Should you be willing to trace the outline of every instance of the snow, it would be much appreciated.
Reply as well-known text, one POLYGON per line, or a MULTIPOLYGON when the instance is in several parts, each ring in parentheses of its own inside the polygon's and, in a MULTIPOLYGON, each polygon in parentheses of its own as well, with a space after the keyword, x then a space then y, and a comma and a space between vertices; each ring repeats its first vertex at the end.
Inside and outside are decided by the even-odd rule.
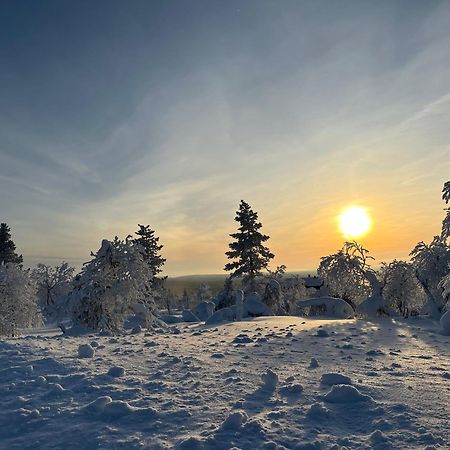
POLYGON ((82 333, 74 336, 62 335, 59 329, 43 329, 25 332, 20 337, 3 339, 0 343, 0 392, 2 403, 0 414, 0 447, 7 449, 110 448, 163 450, 171 448, 213 450, 302 449, 445 449, 450 447, 448 431, 448 398, 450 386, 450 337, 439 333, 435 322, 424 319, 328 320, 283 316, 271 316, 213 325, 198 323, 176 324, 180 334, 143 329, 139 334, 82 333), (88 344, 94 352, 92 358, 78 358, 78 348, 88 344), (318 329, 326 329, 329 337, 317 337, 318 329))
POLYGON ((326 373, 321 376, 320 381, 321 385, 328 385, 328 386, 340 384, 347 384, 349 385, 353 383, 349 377, 342 374, 336 373, 326 373))
POLYGON ((444 313, 440 319, 440 326, 442 333, 446 335, 450 335, 450 310, 445 313, 444 313))
POLYGON ((278 375, 270 369, 267 369, 266 372, 261 375, 261 377, 263 384, 263 389, 269 390, 271 391, 275 389, 278 382, 278 375))
POLYGON ((274 314, 273 313, 270 308, 261 301, 261 297, 255 292, 246 296, 243 305, 243 316, 246 317, 270 316, 274 314))
POLYGON ((215 308, 215 304, 213 302, 209 301, 203 301, 198 304, 193 310, 194 315, 198 317, 201 321, 205 321, 210 317, 211 317, 214 312, 215 308))
POLYGON ((123 377, 125 374, 125 370, 123 367, 115 366, 109 369, 107 374, 112 377, 123 377))
POLYGON ((94 355, 95 351, 93 347, 89 344, 80 344, 78 348, 78 357, 81 358, 92 358, 94 355))
POLYGON ((371 400, 370 396, 362 394, 356 387, 346 384, 334 384, 331 389, 324 397, 324 401, 331 403, 353 403, 361 401, 371 400))
POLYGON ((323 307, 324 312, 324 316, 345 319, 350 318, 355 316, 355 312, 351 306, 344 300, 339 298, 329 297, 318 297, 297 302, 297 307, 301 309, 308 307, 315 306, 319 306, 323 307))
POLYGON ((182 318, 184 322, 200 322, 200 318, 195 315, 191 310, 185 309, 182 313, 182 318))

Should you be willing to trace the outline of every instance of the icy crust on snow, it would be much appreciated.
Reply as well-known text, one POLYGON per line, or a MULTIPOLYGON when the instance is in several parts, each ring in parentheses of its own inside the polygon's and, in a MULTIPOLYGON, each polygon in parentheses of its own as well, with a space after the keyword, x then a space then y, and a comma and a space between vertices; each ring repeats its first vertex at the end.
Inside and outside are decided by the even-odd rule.
POLYGON ((368 449, 449 449, 447 401, 450 384, 450 337, 436 332, 434 323, 414 319, 407 321, 317 320, 294 317, 261 317, 256 319, 210 326, 195 323, 177 324, 178 334, 162 330, 145 331, 135 334, 106 335, 102 333, 63 337, 59 331, 42 330, 38 333, 0 342, 0 391, 2 402, 0 413, 0 447, 13 450, 29 448, 44 449, 74 448, 81 449, 118 448, 227 450, 231 449, 254 450, 318 449, 323 450, 368 449), (93 357, 80 357, 79 348, 92 348, 93 357))

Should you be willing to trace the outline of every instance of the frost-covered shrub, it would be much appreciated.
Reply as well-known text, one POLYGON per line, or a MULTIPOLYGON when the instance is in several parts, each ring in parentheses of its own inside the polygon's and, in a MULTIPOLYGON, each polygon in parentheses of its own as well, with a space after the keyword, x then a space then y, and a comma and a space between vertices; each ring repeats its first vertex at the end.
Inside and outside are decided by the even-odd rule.
POLYGON ((414 311, 419 311, 424 301, 424 296, 416 277, 414 267, 410 263, 399 260, 395 260, 388 264, 384 262, 380 271, 380 276, 383 281, 383 288, 382 292, 385 303, 389 308, 396 310, 405 317, 409 316, 414 311))
POLYGON ((71 294, 73 304, 72 315, 75 322, 83 324, 90 328, 116 331, 122 328, 124 321, 128 315, 133 314, 135 305, 140 304, 144 306, 147 324, 154 318, 154 300, 149 294, 149 282, 152 278, 152 271, 142 255, 140 245, 127 238, 124 242, 116 237, 114 241, 103 240, 101 248, 93 257, 91 261, 85 264, 81 272, 74 281, 74 288, 71 294))
POLYGON ((411 253, 412 261, 416 276, 426 296, 428 310, 433 317, 439 318, 444 310, 447 302, 447 298, 443 291, 444 284, 441 281, 450 274, 450 245, 440 236, 435 236, 433 240, 429 245, 422 242, 418 243, 411 253))
POLYGON ((318 274, 324 281, 325 286, 327 287, 331 296, 343 299, 354 306, 360 303, 370 295, 372 290, 369 281, 367 277, 367 273, 370 269, 367 260, 372 258, 368 255, 368 251, 355 242, 346 242, 343 248, 336 253, 322 258, 318 270, 318 274))
POLYGON ((53 267, 42 264, 38 264, 36 268, 32 271, 32 276, 36 283, 37 287, 38 303, 44 317, 50 320, 63 318, 66 314, 66 302, 67 296, 72 288, 73 274, 75 269, 70 267, 68 263, 63 261, 60 265, 53 267))
POLYGON ((9 263, 0 265, 0 335, 13 335, 17 334, 17 329, 37 326, 41 324, 41 315, 38 309, 36 291, 36 285, 30 275, 30 271, 22 269, 18 264, 9 263))

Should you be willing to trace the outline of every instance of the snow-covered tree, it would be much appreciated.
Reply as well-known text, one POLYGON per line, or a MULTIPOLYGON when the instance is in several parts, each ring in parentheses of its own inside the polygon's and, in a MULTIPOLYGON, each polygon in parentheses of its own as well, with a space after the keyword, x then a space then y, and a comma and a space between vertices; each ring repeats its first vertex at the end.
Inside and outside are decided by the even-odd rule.
POLYGON ((231 277, 226 277, 223 288, 217 295, 216 300, 216 309, 221 309, 233 305, 235 301, 233 291, 233 281, 231 277))
POLYGON ((0 265, 0 335, 8 335, 13 336, 17 334, 19 328, 26 328, 41 325, 41 316, 37 305, 36 284, 30 275, 30 271, 22 269, 19 264, 10 263, 0 265))
POLYGON ((341 298, 348 302, 353 308, 365 299, 371 294, 371 283, 368 278, 368 274, 373 274, 367 261, 374 258, 368 255, 369 251, 355 242, 346 242, 341 250, 334 254, 322 258, 318 270, 318 275, 323 279, 325 284, 329 291, 331 296, 341 298))
POLYGON ((230 251, 226 252, 227 258, 234 261, 225 264, 225 270, 231 272, 231 277, 243 277, 244 284, 250 290, 254 290, 255 278, 260 274, 263 269, 266 269, 270 261, 274 256, 264 244, 270 237, 259 233, 262 225, 258 220, 258 214, 252 210, 249 204, 242 200, 235 218, 239 225, 238 232, 230 235, 236 241, 229 243, 230 251))
MULTIPOLYGON (((447 240, 450 236, 450 207, 445 207, 446 215, 443 221, 442 227, 442 231, 441 235, 443 240, 447 240)), ((447 206, 450 202, 450 181, 447 181, 444 185, 442 193, 442 198, 446 204, 447 206)))
POLYGON ((6 223, 0 223, 0 265, 9 263, 20 264, 23 262, 22 255, 18 255, 15 251, 16 250, 16 246, 11 237, 10 229, 6 223))
POLYGON ((439 318, 444 310, 447 302, 447 299, 443 291, 443 285, 439 283, 450 273, 450 247, 446 240, 441 236, 435 236, 430 245, 423 242, 418 243, 411 253, 412 261, 416 276, 426 296, 427 306, 428 310, 432 317, 439 318))
POLYGON ((116 331, 121 328, 125 319, 139 304, 146 312, 146 322, 153 320, 154 302, 148 291, 148 281, 153 276, 148 263, 143 259, 141 246, 129 238, 123 241, 116 238, 111 242, 103 239, 100 250, 96 254, 92 254, 93 259, 84 265, 80 275, 74 281, 74 289, 71 295, 74 299, 73 306, 73 318, 75 322, 82 323, 90 328, 116 331))
POLYGON ((380 272, 383 285, 383 297, 387 306, 400 312, 404 317, 408 317, 412 311, 418 311, 423 301, 423 295, 415 275, 415 270, 412 264, 405 261, 395 260, 390 263, 383 263, 380 272))
POLYGON ((206 283, 202 282, 199 286, 196 293, 197 300, 198 302, 209 301, 212 297, 212 292, 210 286, 206 283))
POLYGON ((268 280, 265 287, 264 292, 262 299, 262 302, 266 304, 275 314, 280 315, 284 315, 288 313, 290 307, 286 304, 280 283, 274 278, 268 280))
POLYGON ((141 246, 143 258, 148 264, 151 270, 153 283, 162 280, 156 276, 162 272, 162 268, 167 260, 160 255, 163 245, 159 244, 159 237, 155 236, 155 231, 151 229, 149 225, 144 225, 138 224, 139 230, 135 233, 138 237, 133 240, 141 246))
POLYGON ((43 264, 38 264, 36 268, 32 271, 32 277, 36 282, 38 291, 37 292, 39 304, 41 310, 45 317, 52 319, 59 318, 64 313, 63 309, 66 298, 72 287, 73 275, 75 269, 66 262, 64 262, 54 267, 43 264))
POLYGON ((285 303, 287 308, 287 312, 294 314, 297 308, 297 302, 300 300, 304 300, 311 297, 311 295, 306 287, 302 277, 299 275, 295 275, 291 276, 284 276, 278 280, 280 283, 285 303))
POLYGON ((182 296, 181 301, 182 306, 186 309, 189 309, 191 305, 191 299, 186 289, 184 289, 183 292, 182 296))

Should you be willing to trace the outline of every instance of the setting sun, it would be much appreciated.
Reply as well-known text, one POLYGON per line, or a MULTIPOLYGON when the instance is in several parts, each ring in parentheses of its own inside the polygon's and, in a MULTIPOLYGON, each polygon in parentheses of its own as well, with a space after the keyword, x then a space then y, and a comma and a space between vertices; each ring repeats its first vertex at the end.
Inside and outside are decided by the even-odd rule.
POLYGON ((366 209, 358 206, 353 206, 345 209, 339 216, 339 227, 345 238, 356 238, 360 237, 364 235, 370 230, 371 226, 371 219, 366 209))

